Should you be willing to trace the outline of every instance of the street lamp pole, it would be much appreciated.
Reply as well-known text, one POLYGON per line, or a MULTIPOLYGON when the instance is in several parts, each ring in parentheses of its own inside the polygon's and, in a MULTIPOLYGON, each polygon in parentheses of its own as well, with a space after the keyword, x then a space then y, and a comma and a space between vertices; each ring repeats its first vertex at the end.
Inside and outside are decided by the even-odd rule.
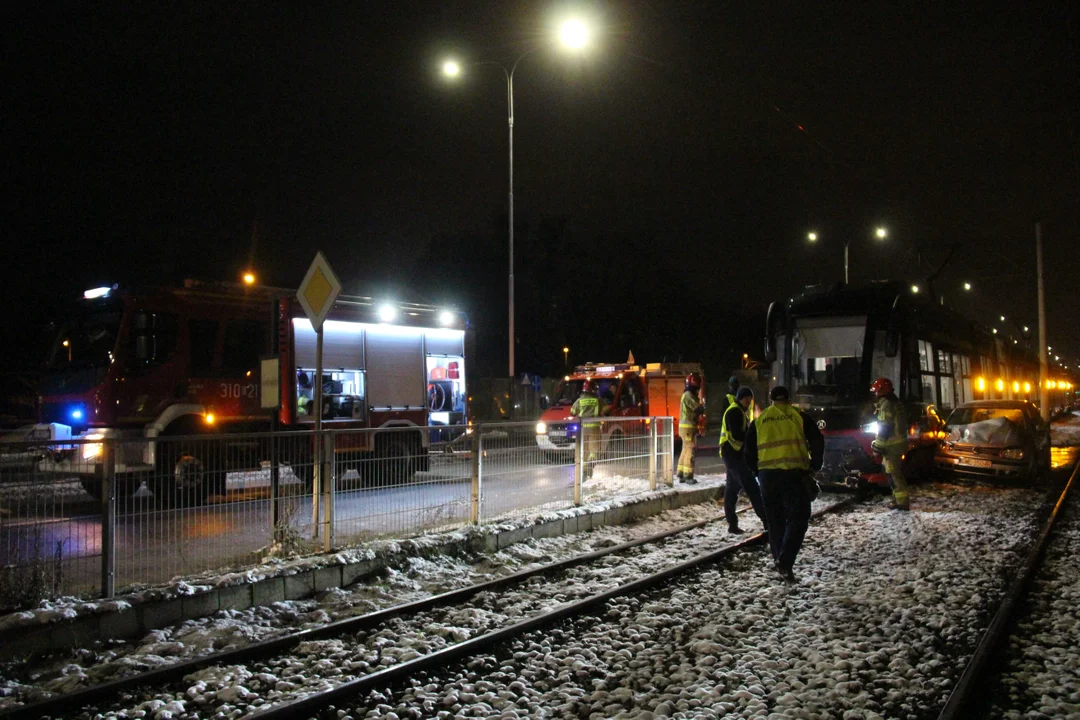
MULTIPOLYGON (((523 53, 517 58, 509 69, 499 61, 482 61, 471 64, 476 65, 495 65, 502 70, 506 79, 507 116, 508 120, 508 290, 508 323, 509 335, 508 344, 509 370, 508 374, 511 379, 515 376, 515 350, 516 344, 515 329, 514 246, 514 167, 513 144, 514 118, 514 93, 513 80, 518 66, 524 58, 539 50, 543 46, 537 46, 523 53)), ((565 47, 575 50, 582 49, 588 45, 590 32, 588 28, 581 20, 567 19, 562 24, 559 35, 560 41, 565 47)), ((448 60, 443 66, 444 73, 451 78, 460 75, 461 67, 456 61, 448 60)))
POLYGON ((845 286, 849 284, 849 245, 850 239, 844 241, 844 282, 845 286))

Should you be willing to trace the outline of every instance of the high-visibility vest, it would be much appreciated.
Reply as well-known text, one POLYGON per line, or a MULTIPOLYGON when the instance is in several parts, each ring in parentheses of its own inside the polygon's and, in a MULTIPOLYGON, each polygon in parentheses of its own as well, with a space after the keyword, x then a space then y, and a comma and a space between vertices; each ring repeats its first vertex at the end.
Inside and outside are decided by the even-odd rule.
POLYGON ((875 414, 881 424, 891 426, 891 432, 886 436, 878 436, 877 440, 891 450, 906 448, 907 442, 906 414, 902 405, 897 401, 887 397, 877 399, 875 406, 875 414))
POLYGON ((584 426, 590 427, 600 425, 596 420, 589 421, 588 418, 597 418, 601 415, 603 408, 603 404, 596 395, 582 394, 574 403, 571 408, 571 414, 576 416, 582 418, 584 426))
POLYGON ((738 402, 732 402, 724 413, 720 437, 720 442, 721 448, 726 441, 735 451, 741 451, 743 446, 743 442, 734 440, 730 435, 728 430, 727 423, 728 412, 733 407, 738 407, 741 414, 744 433, 748 426, 749 420, 746 411, 738 402))
POLYGON ((697 420, 701 404, 695 394, 688 389, 683 395, 681 401, 679 427, 680 433, 686 431, 696 431, 697 427, 697 420))
POLYGON ((797 410, 789 405, 780 405, 774 404, 762 413, 755 421, 757 440, 757 464, 759 470, 792 469, 810 470, 809 451, 803 428, 803 417, 797 410))

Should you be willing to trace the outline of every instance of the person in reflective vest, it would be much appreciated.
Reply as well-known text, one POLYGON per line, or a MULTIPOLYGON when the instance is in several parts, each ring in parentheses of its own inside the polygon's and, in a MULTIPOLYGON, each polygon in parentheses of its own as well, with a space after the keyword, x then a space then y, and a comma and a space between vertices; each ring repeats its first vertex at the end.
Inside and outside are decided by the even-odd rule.
POLYGON ((895 394, 892 382, 887 378, 878 378, 871 384, 871 391, 876 395, 875 410, 878 428, 875 440, 870 444, 873 451, 881 455, 885 473, 887 474, 894 499, 889 504, 890 509, 907 510, 911 507, 908 486, 902 468, 903 457, 907 447, 907 423, 905 409, 895 394))
POLYGON ((682 443, 682 447, 677 467, 677 476, 683 483, 692 485, 698 483, 694 476, 694 456, 699 418, 704 414, 704 408, 699 397, 699 393, 701 386, 701 376, 697 373, 691 373, 686 379, 684 392, 681 399, 679 426, 679 436, 682 443))
POLYGON ((737 402, 737 394, 740 387, 739 380, 737 376, 734 375, 729 378, 729 391, 726 395, 726 407, 730 407, 731 404, 737 402))
POLYGON ((723 416, 720 438, 720 454, 726 467, 726 482, 724 496, 724 510, 730 533, 739 534, 743 532, 739 527, 736 507, 740 491, 745 492, 755 512, 767 530, 768 525, 759 486, 746 464, 742 450, 750 423, 749 410, 754 398, 753 391, 748 387, 741 387, 737 391, 723 416))
POLYGON ((769 393, 773 404, 758 416, 749 427, 744 445, 744 455, 747 465, 759 480, 769 529, 768 537, 775 567, 785 581, 794 582, 793 565, 801 547, 809 524, 812 498, 811 492, 812 474, 821 468, 824 452, 824 438, 811 418, 789 404, 789 392, 786 387, 777 386, 769 393))
POLYGON ((574 401, 570 411, 571 416, 579 418, 581 423, 583 475, 583 479, 590 479, 599 456, 602 434, 600 417, 606 413, 608 408, 607 404, 597 396, 594 384, 591 379, 586 379, 582 387, 582 394, 574 401))

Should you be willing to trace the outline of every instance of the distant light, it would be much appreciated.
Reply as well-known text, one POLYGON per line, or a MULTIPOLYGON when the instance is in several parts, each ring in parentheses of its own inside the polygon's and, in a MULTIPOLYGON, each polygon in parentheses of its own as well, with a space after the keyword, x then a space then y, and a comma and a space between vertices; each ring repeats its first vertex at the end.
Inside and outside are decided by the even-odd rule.
POLYGON ((1029 332, 1029 327, 1027 326, 1023 326, 1023 332, 1029 332))
POLYGON ((62 346, 66 348, 69 347, 70 347, 70 341, 65 339, 66 340, 62 341, 62 346))
POLYGON ((440 313, 439 317, 439 321, 441 325, 446 326, 450 326, 454 324, 455 318, 453 313, 447 310, 445 310, 440 313))
POLYGON ((82 409, 76 408, 71 411, 70 414, 71 418, 75 420, 81 420, 83 417, 83 413, 82 409))
POLYGON ((980 392, 985 391, 986 385, 985 379, 982 377, 977 377, 976 382, 976 389, 980 392))
POLYGON ((250 272, 246 272, 242 277, 244 284, 251 285, 255 284, 256 280, 256 276, 250 272))
POLYGON ((563 22, 559 30, 559 40, 562 45, 573 50, 579 50, 585 47, 589 44, 591 37, 591 33, 589 27, 580 19, 574 17, 563 22))
POLYGON ((204 415, 204 421, 209 425, 215 425, 216 419, 213 413, 208 413, 204 415))
POLYGON ((563 347, 562 351, 565 353, 568 353, 569 351, 569 347, 563 347))
POLYGON ((94 299, 107 296, 111 292, 112 288, 110 287, 99 287, 84 291, 84 299, 94 299))
POLYGON ((1016 344, 1018 344, 1018 340, 1014 339, 1013 338, 1013 343, 1016 344))
POLYGON ((993 334, 997 334, 998 332, 997 328, 992 328, 992 330, 993 334))
POLYGON ((812 242, 816 242, 818 239, 818 234, 812 231, 807 234, 807 239, 812 242))
POLYGON ((442 66, 442 71, 445 76, 453 78, 458 77, 461 72, 461 65, 456 61, 451 59, 445 61, 442 66))
POLYGON ((1014 380, 1013 385, 1013 392, 1015 393, 1019 393, 1020 391, 1020 383, 1014 380))
POLYGON ((912 285, 911 288, 912 293, 918 294, 916 293, 918 293, 920 289, 918 285, 912 285))
POLYGON ((888 233, 886 228, 882 227, 877 227, 875 231, 875 236, 879 239, 885 239, 888 233))
POLYGON ((1025 393, 1030 393, 1031 389, 1031 385, 1030 382, 1026 382, 1022 385, 1025 393))
POLYGON ((999 392, 1003 392, 1004 390, 1005 385, 1003 380, 999 378, 996 383, 996 387, 999 392))
POLYGON ((744 358, 742 359, 748 359, 748 355, 747 353, 743 353, 742 357, 744 358))
POLYGON ((971 283, 967 282, 965 282, 963 286, 964 290, 969 291, 973 288, 972 287, 971 283))
POLYGON ((1001 315, 1000 317, 1000 321, 1005 323, 1006 319, 1004 315, 1001 315))
POLYGON ((395 307, 389 304, 383 304, 378 310, 379 319, 383 322, 389 323, 393 321, 397 315, 397 311, 395 307))
POLYGON ((1055 361, 1059 361, 1060 360, 1060 356, 1056 355, 1054 357, 1055 361))

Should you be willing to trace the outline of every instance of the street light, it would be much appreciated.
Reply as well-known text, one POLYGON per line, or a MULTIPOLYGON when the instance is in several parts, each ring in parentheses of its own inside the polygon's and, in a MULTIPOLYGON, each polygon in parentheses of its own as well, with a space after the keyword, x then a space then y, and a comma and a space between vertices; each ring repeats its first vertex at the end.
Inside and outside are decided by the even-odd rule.
POLYGON ((568 359, 569 347, 568 347, 563 346, 562 350, 564 354, 564 365, 567 369, 568 367, 568 359))
MULTIPOLYGON (((509 68, 497 61, 482 61, 471 64, 475 66, 486 65, 495 65, 503 71, 507 83, 508 147, 508 236, 509 258, 508 266, 509 364, 509 377, 515 377, 515 362, 514 259, 514 209, 513 176, 514 78, 517 67, 524 58, 543 47, 537 46, 521 54, 509 68)), ((566 18, 560 25, 557 32, 558 44, 569 50, 578 51, 585 49, 591 42, 592 33, 588 24, 580 18, 566 18)), ((456 79, 462 74, 463 66, 454 59, 447 59, 442 66, 442 72, 447 78, 456 79)))
MULTIPOLYGON (((849 283, 849 252, 850 238, 844 241, 844 281, 845 285, 849 283)), ((875 235, 879 240, 887 237, 887 231, 885 227, 878 226, 875 231, 875 235)), ((819 239, 819 235, 817 231, 810 230, 806 236, 808 241, 814 243, 819 239)))
POLYGON ((966 282, 962 285, 965 291, 970 291, 972 290, 972 286, 970 282, 966 282))
POLYGON ((253 285, 256 281, 256 276, 250 271, 243 274, 242 279, 244 284, 249 286, 253 285))

